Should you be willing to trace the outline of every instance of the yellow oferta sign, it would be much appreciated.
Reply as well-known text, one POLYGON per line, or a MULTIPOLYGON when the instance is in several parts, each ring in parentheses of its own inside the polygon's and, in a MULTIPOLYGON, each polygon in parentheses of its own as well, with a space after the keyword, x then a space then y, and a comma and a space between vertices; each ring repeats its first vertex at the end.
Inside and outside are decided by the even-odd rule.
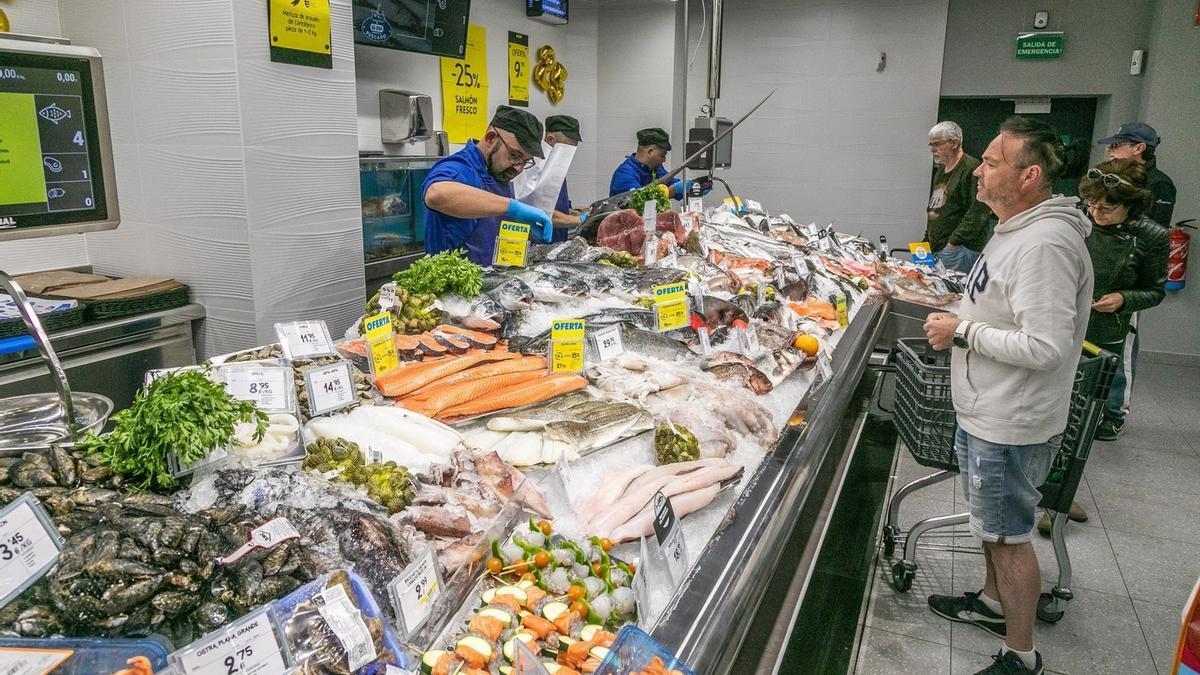
POLYGON ((528 35, 510 31, 508 43, 509 77, 509 92, 508 96, 510 105, 526 107, 529 105, 529 93, 530 77, 528 35))
POLYGON ((654 287, 653 292, 657 329, 660 333, 690 325, 690 317, 689 304, 687 298, 687 285, 683 281, 654 287))
POLYGON ((443 104, 443 126, 448 135, 448 140, 453 143, 465 143, 471 138, 480 139, 486 133, 489 112, 488 107, 488 82, 486 48, 486 28, 471 23, 468 28, 467 43, 464 58, 460 59, 440 57, 443 104))
POLYGON ((551 329, 550 366, 551 372, 558 373, 580 372, 584 369, 585 337, 585 321, 580 319, 553 320, 551 329))

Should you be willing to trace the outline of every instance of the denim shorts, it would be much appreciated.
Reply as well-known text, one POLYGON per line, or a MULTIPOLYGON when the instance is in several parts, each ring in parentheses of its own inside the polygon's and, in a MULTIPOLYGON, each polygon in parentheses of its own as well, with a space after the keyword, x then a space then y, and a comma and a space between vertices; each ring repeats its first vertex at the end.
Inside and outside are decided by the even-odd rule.
POLYGON ((1030 541, 1035 522, 1036 509, 1041 497, 1038 487, 1046 480, 1062 440, 1061 433, 1044 443, 1028 445, 1007 445, 988 442, 957 428, 955 439, 963 490, 970 512, 970 528, 973 534, 986 542, 1002 544, 1018 544, 1030 541))

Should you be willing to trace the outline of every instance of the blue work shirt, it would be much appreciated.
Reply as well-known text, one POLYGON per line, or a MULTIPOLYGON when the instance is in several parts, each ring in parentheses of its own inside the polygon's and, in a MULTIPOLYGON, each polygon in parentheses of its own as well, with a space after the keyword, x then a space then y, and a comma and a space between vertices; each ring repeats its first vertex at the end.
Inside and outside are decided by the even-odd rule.
MULTIPOLYGON (((491 266, 493 262, 495 244, 499 229, 500 217, 472 218, 458 218, 436 211, 426 203, 424 218, 425 252, 431 255, 443 251, 465 248, 469 259, 482 266, 491 266)), ((494 179, 488 171, 482 154, 474 141, 469 141, 464 149, 439 160, 430 170, 422 186, 422 198, 431 185, 438 182, 451 181, 479 189, 510 199, 514 197, 511 185, 502 184, 494 179)))
MULTIPOLYGON (((631 154, 615 169, 610 182, 610 196, 623 193, 649 185, 652 180, 661 178, 668 173, 664 166, 659 166, 652 174, 649 168, 636 159, 635 155, 631 154)), ((672 198, 676 196, 679 179, 675 179, 666 184, 671 188, 672 198)))

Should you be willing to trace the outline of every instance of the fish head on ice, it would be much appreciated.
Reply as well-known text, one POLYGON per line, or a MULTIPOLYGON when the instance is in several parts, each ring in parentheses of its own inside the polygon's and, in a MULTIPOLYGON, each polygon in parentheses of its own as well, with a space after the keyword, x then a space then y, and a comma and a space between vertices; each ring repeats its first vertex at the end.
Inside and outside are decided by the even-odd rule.
POLYGON ((534 291, 523 279, 513 277, 505 281, 486 293, 486 295, 493 299, 506 310, 515 311, 522 311, 532 306, 535 295, 534 291))

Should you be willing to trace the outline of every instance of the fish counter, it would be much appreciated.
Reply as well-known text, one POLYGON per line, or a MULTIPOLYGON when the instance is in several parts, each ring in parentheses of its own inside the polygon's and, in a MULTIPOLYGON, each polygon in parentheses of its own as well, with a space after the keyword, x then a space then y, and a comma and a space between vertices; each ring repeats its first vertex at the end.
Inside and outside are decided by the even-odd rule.
POLYGON ((805 501, 815 498, 814 477, 838 457, 834 436, 894 299, 941 307, 956 299, 955 279, 885 255, 866 240, 759 212, 655 213, 653 194, 643 214, 621 210, 603 219, 594 238, 547 245, 503 244, 512 264, 480 268, 455 251, 420 258, 364 303, 364 316, 343 335, 333 336, 320 320, 277 324, 277 343, 211 359, 195 367, 149 372, 134 403, 111 418, 108 431, 44 447, 9 448, 0 459, 0 515, 25 514, 19 534, 26 566, 7 575, 0 605, 0 660, 9 648, 58 648, 77 672, 285 672, 381 673, 396 668, 425 673, 726 673, 748 625, 805 501))

